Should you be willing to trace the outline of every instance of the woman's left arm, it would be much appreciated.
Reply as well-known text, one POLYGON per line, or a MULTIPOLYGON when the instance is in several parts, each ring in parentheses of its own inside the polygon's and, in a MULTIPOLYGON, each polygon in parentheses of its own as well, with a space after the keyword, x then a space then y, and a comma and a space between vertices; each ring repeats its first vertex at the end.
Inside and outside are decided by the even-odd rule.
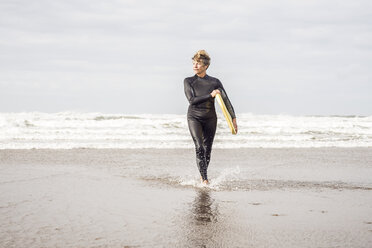
POLYGON ((225 104, 227 109, 230 114, 231 117, 233 121, 233 124, 237 132, 238 128, 237 125, 235 112, 233 107, 231 103, 223 86, 221 82, 218 79, 218 89, 220 90, 222 98, 223 98, 225 104))
POLYGON ((221 82, 218 79, 218 89, 220 90, 221 94, 221 95, 230 114, 233 120, 234 119, 236 118, 235 114, 234 109, 231 103, 223 86, 221 82))

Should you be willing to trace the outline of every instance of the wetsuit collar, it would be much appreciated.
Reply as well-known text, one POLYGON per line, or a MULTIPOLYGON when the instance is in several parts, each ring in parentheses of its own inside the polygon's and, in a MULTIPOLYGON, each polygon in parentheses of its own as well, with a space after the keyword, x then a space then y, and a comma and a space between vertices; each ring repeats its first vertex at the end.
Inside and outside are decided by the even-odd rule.
POLYGON ((196 73, 195 76, 197 78, 203 79, 207 79, 209 76, 207 74, 203 77, 199 77, 196 73))

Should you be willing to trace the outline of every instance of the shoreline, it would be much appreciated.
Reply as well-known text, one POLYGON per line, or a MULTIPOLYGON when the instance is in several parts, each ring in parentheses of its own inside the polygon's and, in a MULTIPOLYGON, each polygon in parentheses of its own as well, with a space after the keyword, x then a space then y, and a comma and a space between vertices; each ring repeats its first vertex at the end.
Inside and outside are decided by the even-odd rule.
POLYGON ((297 148, 293 149, 273 148, 213 149, 209 174, 212 179, 210 187, 202 187, 198 182, 199 178, 193 149, 78 149, 58 150, 50 149, 0 150, 0 247, 182 247, 265 247, 286 248, 309 247, 370 247, 372 243, 372 204, 371 199, 372 181, 372 150, 365 148, 297 148))

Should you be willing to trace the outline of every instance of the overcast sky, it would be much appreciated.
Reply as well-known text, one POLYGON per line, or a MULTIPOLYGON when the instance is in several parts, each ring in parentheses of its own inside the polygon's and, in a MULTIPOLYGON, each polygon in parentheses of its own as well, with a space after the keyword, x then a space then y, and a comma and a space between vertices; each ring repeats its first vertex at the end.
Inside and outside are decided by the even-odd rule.
POLYGON ((212 58, 208 74, 221 80, 237 113, 315 115, 372 115, 372 1, 368 0, 286 0, 234 0, 230 1, 206 0, 202 1, 186 0, 101 0, 0 0, 0 112, 40 111, 45 112, 73 111, 133 114, 138 113, 158 113, 185 114, 188 105, 183 89, 183 78, 193 75, 191 58, 198 49, 205 49, 212 58))

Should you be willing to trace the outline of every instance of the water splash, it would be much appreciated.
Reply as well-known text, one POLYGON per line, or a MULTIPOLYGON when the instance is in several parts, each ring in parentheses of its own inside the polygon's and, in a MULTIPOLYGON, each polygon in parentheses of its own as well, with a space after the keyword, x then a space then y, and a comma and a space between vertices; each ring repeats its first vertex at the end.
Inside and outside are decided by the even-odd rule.
POLYGON ((209 184, 205 185, 207 184, 202 183, 200 179, 190 178, 180 178, 178 182, 179 182, 180 185, 185 186, 191 186, 197 188, 206 188, 216 190, 224 189, 227 188, 227 185, 233 182, 238 179, 238 175, 240 174, 240 167, 238 166, 234 168, 226 168, 221 171, 216 177, 209 180, 209 184))

